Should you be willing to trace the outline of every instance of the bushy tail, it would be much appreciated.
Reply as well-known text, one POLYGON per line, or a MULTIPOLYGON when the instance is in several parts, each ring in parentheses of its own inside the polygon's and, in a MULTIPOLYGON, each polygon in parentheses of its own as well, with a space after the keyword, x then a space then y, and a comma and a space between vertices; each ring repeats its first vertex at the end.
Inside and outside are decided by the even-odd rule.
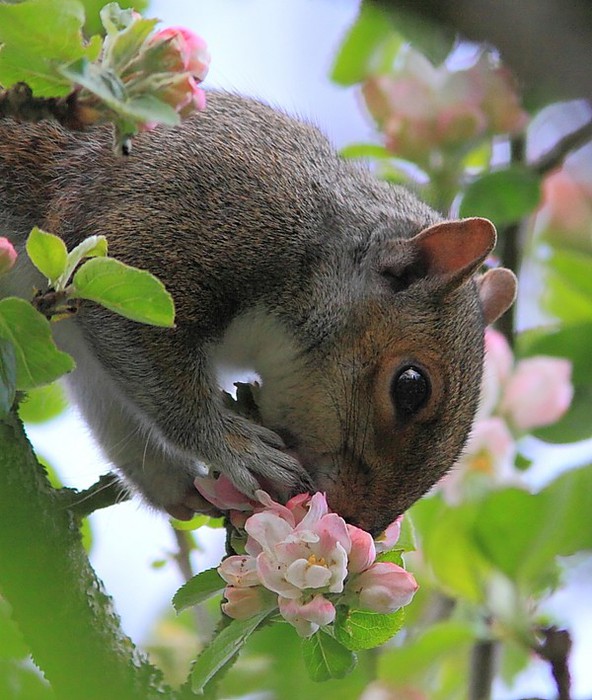
POLYGON ((42 225, 47 207, 59 184, 56 174, 56 165, 58 160, 62 160, 76 143, 75 135, 50 122, 41 122, 37 124, 29 124, 16 122, 10 119, 0 119, 0 235, 7 235, 11 238, 22 239, 34 225, 42 225))

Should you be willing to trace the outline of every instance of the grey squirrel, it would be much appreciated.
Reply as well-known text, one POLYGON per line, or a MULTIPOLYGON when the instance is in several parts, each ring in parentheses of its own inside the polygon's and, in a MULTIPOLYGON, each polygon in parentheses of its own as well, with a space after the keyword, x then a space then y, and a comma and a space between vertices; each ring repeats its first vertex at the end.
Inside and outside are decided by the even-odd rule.
MULTIPOLYGON (((177 308, 176 329, 164 330, 133 323, 86 301, 74 318, 56 324, 57 342, 74 356, 78 367, 68 380, 74 398, 109 459, 148 502, 182 519, 209 508, 192 485, 202 463, 229 477, 242 492, 251 493, 262 484, 281 499, 302 491, 326 491, 330 506, 349 521, 377 534, 451 469, 466 441, 478 402, 483 359, 483 330, 510 306, 515 294, 515 275, 503 268, 474 277, 495 244, 495 228, 483 218, 447 222, 407 191, 376 179, 367 169, 339 157, 318 130, 251 99, 210 92, 207 110, 174 129, 160 128, 137 138, 127 159, 113 155, 108 132, 99 128, 77 135, 50 123, 28 125, 0 119, 0 231, 22 247, 33 224, 61 236, 70 248, 91 234, 105 234, 113 257, 156 274, 171 292, 177 308), (252 367, 263 380, 258 400, 262 426, 225 409, 216 377, 223 367, 252 367)), ((21 266, 11 277, 26 296, 43 282, 21 266)))

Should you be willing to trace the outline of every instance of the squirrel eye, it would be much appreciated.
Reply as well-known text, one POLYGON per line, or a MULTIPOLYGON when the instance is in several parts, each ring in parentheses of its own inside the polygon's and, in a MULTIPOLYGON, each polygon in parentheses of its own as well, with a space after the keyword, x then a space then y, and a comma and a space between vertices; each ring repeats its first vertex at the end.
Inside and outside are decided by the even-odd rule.
POLYGON ((392 381, 391 390, 391 398, 399 414, 404 418, 409 418, 424 406, 428 401, 431 391, 430 382, 425 372, 419 368, 414 366, 407 366, 399 371, 392 381))

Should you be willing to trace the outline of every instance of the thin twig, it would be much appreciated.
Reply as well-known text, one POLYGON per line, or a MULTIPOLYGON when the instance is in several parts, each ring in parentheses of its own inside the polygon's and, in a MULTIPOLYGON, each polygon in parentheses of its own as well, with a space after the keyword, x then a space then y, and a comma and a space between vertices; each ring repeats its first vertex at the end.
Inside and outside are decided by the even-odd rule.
POLYGON ((97 510, 111 506, 129 499, 129 494, 123 484, 117 476, 113 474, 108 474, 100 477, 98 481, 86 490, 82 491, 77 491, 65 490, 65 498, 68 508, 76 517, 81 518, 85 517, 97 510))
POLYGON ((572 644, 571 636, 569 631, 556 628, 557 627, 550 627, 541 630, 544 641, 535 650, 538 655, 549 663, 551 667, 552 674, 556 684, 558 693, 558 700, 570 700, 571 688, 571 679, 568 662, 572 644))
POLYGON ((579 128, 563 137, 548 151, 537 161, 532 166, 533 170, 542 176, 561 166, 567 155, 588 143, 592 138, 592 120, 583 125, 579 128))
POLYGON ((490 700, 492 691, 492 687, 496 671, 499 643, 495 640, 480 640, 475 643, 471 652, 468 697, 469 700, 490 700))
POLYGON ((78 101, 78 92, 75 90, 63 97, 55 98, 34 97, 31 89, 25 82, 20 82, 7 89, 0 89, 0 118, 12 118, 18 121, 36 122, 49 119, 54 120, 71 130, 83 130, 87 126, 89 113, 86 107, 82 107, 78 101))

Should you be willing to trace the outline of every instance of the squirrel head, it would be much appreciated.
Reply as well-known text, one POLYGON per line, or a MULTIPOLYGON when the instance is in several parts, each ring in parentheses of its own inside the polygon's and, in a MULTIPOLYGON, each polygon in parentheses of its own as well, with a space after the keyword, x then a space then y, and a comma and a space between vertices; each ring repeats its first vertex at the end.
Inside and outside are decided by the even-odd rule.
POLYGON ((502 268, 493 269, 480 276, 475 274, 496 243, 495 229, 489 221, 477 218, 433 224, 409 239, 380 240, 368 248, 361 278, 349 286, 356 289, 346 318, 339 321, 328 339, 303 355, 308 358, 298 375, 300 401, 292 401, 286 392, 276 405, 262 404, 263 422, 278 431, 311 475, 317 489, 326 492, 330 507, 350 522, 377 534, 430 488, 454 465, 465 443, 478 405, 483 362, 483 329, 505 311, 515 298, 516 280, 512 272, 502 268))

